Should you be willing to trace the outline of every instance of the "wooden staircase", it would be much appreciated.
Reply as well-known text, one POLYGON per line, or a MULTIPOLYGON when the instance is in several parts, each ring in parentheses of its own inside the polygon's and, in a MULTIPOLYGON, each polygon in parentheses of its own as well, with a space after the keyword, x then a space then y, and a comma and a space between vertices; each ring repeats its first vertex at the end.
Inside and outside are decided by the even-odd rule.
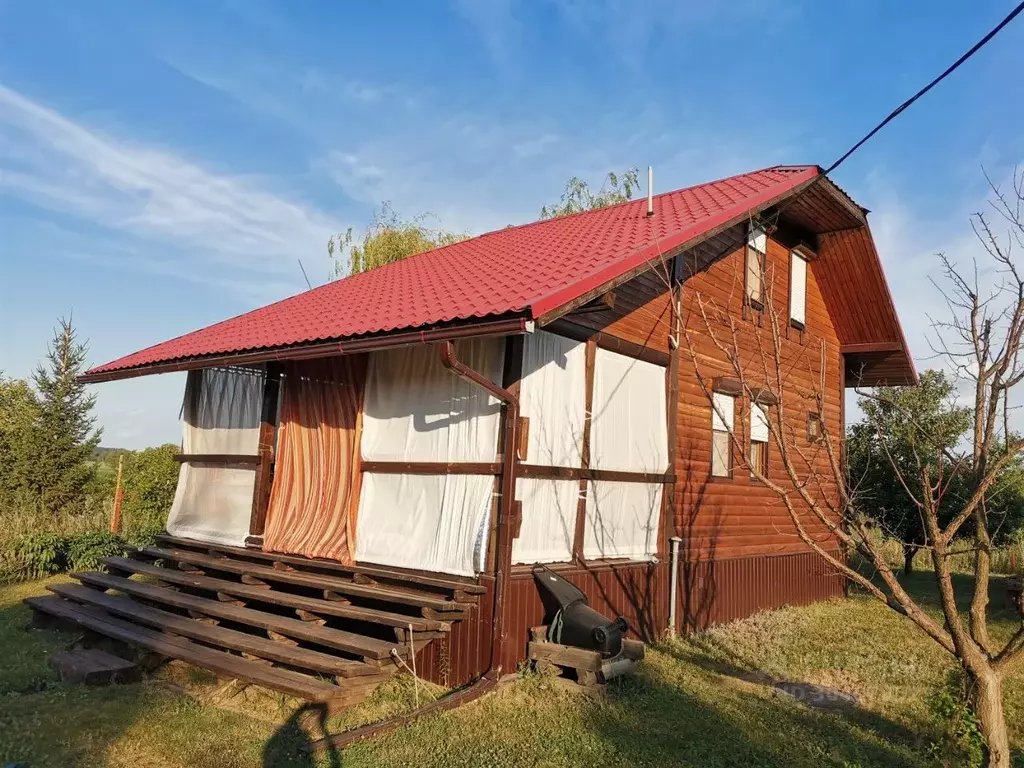
POLYGON ((333 562, 161 536, 157 546, 134 551, 129 558, 111 557, 103 561, 108 572, 72 573, 78 584, 49 585, 50 596, 28 598, 25 602, 38 613, 80 626, 97 635, 207 669, 222 677, 233 678, 339 708, 357 703, 410 659, 410 640, 417 651, 432 642, 444 642, 454 622, 466 619, 485 590, 472 581, 371 566, 347 566, 333 562))

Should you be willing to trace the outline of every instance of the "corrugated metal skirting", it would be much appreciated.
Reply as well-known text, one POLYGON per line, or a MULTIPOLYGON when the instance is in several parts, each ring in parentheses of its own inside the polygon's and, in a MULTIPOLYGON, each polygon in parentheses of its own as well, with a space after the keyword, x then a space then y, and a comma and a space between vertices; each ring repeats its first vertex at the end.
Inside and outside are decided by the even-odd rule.
MULTIPOLYGON (((844 596, 844 580, 815 553, 802 553, 681 563, 677 615, 679 632, 690 632, 786 605, 801 605, 844 596)), ((662 636, 668 626, 669 582, 669 562, 593 566, 558 566, 554 570, 585 592, 592 607, 610 617, 624 616, 630 624, 632 636, 651 642, 662 636)), ((466 684, 487 670, 490 651, 493 578, 487 577, 480 581, 489 588, 469 618, 454 625, 450 638, 434 641, 417 654, 418 672, 428 680, 453 687, 466 684)), ((513 572, 509 585, 506 626, 508 634, 502 672, 514 672, 525 659, 530 628, 544 622, 543 608, 532 574, 527 570, 513 572)))

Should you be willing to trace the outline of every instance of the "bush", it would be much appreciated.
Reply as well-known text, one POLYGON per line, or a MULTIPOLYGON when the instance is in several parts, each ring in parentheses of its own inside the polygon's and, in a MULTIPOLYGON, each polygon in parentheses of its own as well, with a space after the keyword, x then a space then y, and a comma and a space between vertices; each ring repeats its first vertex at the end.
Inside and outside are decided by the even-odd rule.
POLYGON ((36 533, 24 535, 14 540, 4 553, 0 567, 0 583, 36 579, 70 570, 83 570, 100 568, 103 557, 122 556, 130 549, 130 545, 119 536, 106 532, 88 532, 76 534, 36 533))
POLYGON ((103 557, 122 556, 129 550, 128 544, 119 536, 106 532, 93 532, 67 538, 66 560, 68 569, 72 570, 95 569, 100 567, 103 557))
POLYGON ((959 671, 953 671, 947 678, 928 698, 929 709, 940 734, 939 740, 932 743, 929 751, 933 757, 947 765, 958 765, 973 768, 980 768, 984 762, 985 741, 976 716, 968 705, 964 677, 959 671))

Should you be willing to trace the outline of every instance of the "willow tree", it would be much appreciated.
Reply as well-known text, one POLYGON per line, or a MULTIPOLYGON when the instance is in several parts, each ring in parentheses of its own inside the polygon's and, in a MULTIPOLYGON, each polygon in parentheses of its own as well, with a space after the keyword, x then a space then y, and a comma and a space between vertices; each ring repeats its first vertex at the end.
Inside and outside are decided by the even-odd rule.
POLYGON ((631 200, 640 187, 637 167, 631 167, 620 175, 613 172, 607 174, 600 188, 596 191, 592 190, 587 182, 574 175, 567 182, 558 203, 548 206, 543 206, 540 213, 540 219, 549 219, 606 207, 631 200))
POLYGON ((468 235, 427 226, 428 219, 433 218, 432 214, 420 214, 410 219, 405 219, 396 212, 390 202, 385 202, 374 212, 372 220, 358 241, 352 227, 341 233, 330 238, 328 242, 328 255, 333 264, 331 278, 338 278, 363 272, 404 259, 409 256, 466 239, 468 235))

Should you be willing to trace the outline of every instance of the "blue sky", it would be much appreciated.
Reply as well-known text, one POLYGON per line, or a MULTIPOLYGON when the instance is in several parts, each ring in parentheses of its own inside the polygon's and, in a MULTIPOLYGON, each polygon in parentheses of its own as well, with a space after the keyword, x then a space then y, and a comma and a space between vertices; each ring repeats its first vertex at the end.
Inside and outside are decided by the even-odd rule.
MULTIPOLYGON (((331 233, 364 225, 383 199, 405 214, 432 211, 446 228, 476 233, 532 219, 574 173, 597 183, 607 170, 654 165, 657 190, 666 190, 773 164, 829 163, 874 123, 959 55, 1009 10, 1011 2, 764 2, 760 0, 681 2, 463 0, 451 3, 97 2, 0 2, 0 371, 24 377, 42 355, 56 319, 71 312, 96 364, 304 289, 298 257, 315 284, 327 278, 326 240, 331 233)), ((968 215, 985 204, 983 165, 994 179, 1005 179, 1024 158, 1024 20, 1018 20, 981 53, 845 164, 835 179, 868 209, 896 302, 920 365, 928 365, 924 314, 939 304, 925 277, 937 274, 936 251, 970 254, 968 215)), ((138 447, 177 439, 182 377, 170 375, 96 386, 106 445, 138 447)))

